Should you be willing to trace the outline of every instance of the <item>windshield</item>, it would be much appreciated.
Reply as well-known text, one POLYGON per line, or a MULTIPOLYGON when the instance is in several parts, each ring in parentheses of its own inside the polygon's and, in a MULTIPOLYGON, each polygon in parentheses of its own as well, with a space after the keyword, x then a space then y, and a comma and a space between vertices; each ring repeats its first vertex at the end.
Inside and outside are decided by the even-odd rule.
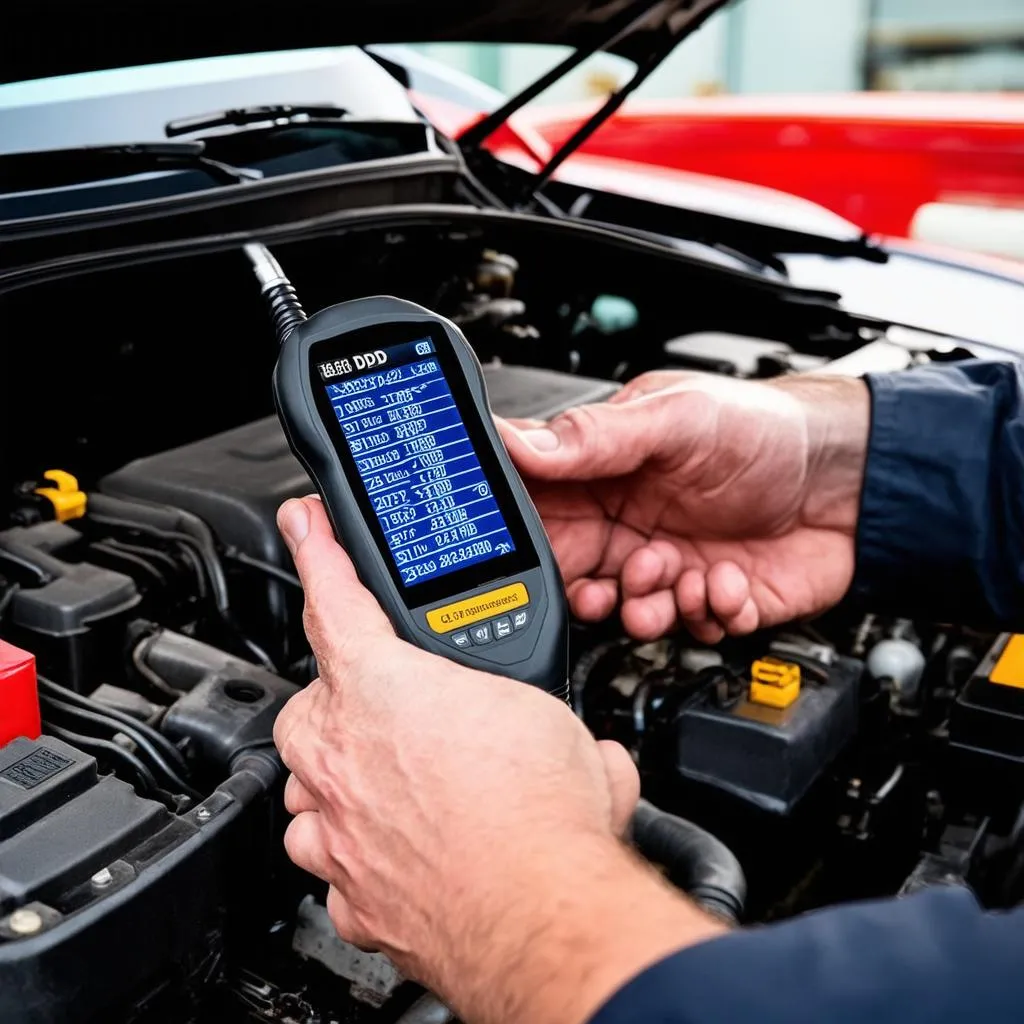
POLYGON ((401 83, 358 47, 341 47, 203 59, 87 73, 0 86, 0 222, 50 216, 172 197, 211 188, 368 161, 427 152, 433 148, 432 137, 401 83), (45 154, 30 161, 19 156, 28 153, 45 154), (95 153, 95 147, 114 147, 114 152, 95 153))

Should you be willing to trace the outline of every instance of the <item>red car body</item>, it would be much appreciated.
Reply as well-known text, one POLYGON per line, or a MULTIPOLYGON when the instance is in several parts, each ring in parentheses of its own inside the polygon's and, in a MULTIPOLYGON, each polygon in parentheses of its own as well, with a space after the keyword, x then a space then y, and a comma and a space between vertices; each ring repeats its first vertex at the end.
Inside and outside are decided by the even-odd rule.
MULTIPOLYGON (((912 238, 915 218, 927 203, 1024 210, 1024 95, 949 95, 864 93, 847 95, 710 97, 695 99, 630 102, 584 145, 582 152, 754 183, 808 198, 875 234, 912 238)), ((560 145, 594 107, 586 106, 528 109, 522 116, 549 144, 560 145)))

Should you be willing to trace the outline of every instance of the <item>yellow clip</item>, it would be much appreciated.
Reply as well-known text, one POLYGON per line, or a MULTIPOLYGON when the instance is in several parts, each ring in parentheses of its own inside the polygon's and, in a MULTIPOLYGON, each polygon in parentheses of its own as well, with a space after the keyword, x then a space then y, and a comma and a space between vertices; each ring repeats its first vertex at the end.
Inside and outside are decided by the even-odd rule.
POLYGON ((754 662, 751 669, 751 684, 749 698, 750 702, 782 709, 786 708, 795 702, 799 695, 801 686, 801 675, 799 665, 768 657, 754 662))
POLYGON ((80 488, 76 477, 66 471, 55 469, 44 472, 44 478, 53 482, 57 486, 53 487, 36 488, 35 493, 47 498, 53 506, 56 520, 63 522, 85 516, 87 500, 86 495, 80 488))

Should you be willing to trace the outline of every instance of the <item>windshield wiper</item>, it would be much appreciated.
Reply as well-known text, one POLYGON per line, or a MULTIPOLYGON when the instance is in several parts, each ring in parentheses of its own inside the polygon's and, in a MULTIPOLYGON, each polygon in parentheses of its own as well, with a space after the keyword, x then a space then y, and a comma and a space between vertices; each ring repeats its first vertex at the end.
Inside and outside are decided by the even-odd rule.
POLYGON ((235 184, 264 177, 260 171, 247 168, 239 168, 204 155, 205 145, 202 141, 183 142, 148 142, 77 148, 33 151, 0 154, 0 193, 45 190, 163 170, 195 170, 205 172, 216 184, 235 184))
POLYGON ((165 126, 165 135, 170 138, 220 127, 240 127, 265 123, 276 126, 323 121, 336 122, 346 117, 350 113, 347 109, 331 104, 279 104, 231 109, 170 121, 165 126))

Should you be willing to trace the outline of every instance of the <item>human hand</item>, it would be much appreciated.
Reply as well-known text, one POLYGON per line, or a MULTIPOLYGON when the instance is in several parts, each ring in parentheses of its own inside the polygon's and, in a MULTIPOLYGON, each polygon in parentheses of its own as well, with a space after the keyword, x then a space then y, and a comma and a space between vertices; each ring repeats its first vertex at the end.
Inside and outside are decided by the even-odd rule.
POLYGON ((286 849, 295 863, 332 884, 327 908, 340 934, 351 942, 386 952, 408 976, 420 979, 469 1020, 580 1022, 637 969, 688 939, 717 934, 718 926, 641 870, 617 839, 636 805, 639 779, 626 751, 615 743, 597 743, 565 704, 531 686, 466 668, 400 641, 372 595, 362 587, 347 556, 337 544, 319 500, 285 502, 278 519, 306 591, 305 627, 322 675, 288 703, 275 724, 275 742, 290 772, 285 804, 295 816, 286 833, 286 849))
POLYGON ((636 379, 606 403, 570 409, 547 424, 498 421, 503 438, 537 505, 559 560, 573 612, 584 621, 606 618, 620 600, 623 625, 634 637, 651 640, 668 632, 679 618, 697 639, 709 643, 826 610, 841 599, 853 580, 855 531, 866 455, 870 412, 867 385, 856 379, 794 375, 769 382, 749 382, 691 373, 655 372, 636 379))

